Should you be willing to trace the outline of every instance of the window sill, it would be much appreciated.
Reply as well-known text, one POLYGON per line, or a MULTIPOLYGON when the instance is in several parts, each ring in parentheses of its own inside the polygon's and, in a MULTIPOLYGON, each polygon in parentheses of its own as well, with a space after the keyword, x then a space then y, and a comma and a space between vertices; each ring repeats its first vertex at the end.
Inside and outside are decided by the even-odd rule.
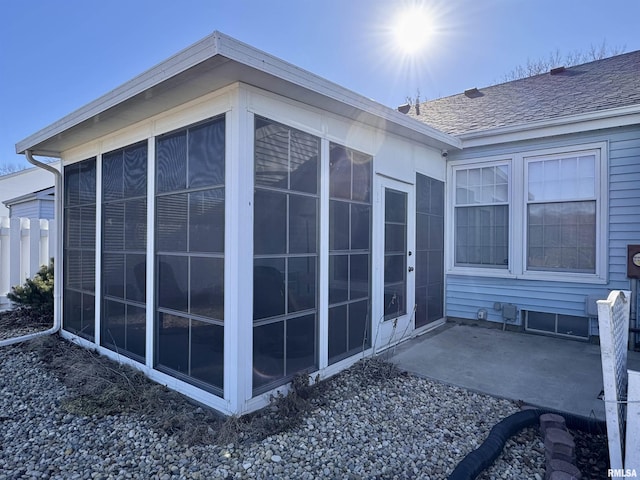
POLYGON ((554 282, 587 284, 598 284, 603 285, 607 284, 607 279, 594 274, 569 273, 544 271, 536 272, 525 272, 521 274, 515 274, 507 270, 499 269, 495 269, 465 268, 455 267, 447 270, 445 275, 495 278, 554 282))
POLYGON ((600 284, 606 284, 608 279, 600 277, 596 274, 568 273, 562 272, 540 271, 528 271, 519 276, 518 278, 529 280, 546 281, 556 282, 573 283, 600 284))

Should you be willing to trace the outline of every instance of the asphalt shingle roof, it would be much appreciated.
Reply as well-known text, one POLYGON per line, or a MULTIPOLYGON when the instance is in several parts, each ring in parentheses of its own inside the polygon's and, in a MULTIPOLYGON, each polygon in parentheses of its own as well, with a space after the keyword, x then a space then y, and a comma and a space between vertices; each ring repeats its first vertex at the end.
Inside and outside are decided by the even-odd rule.
POLYGON ((473 131, 481 131, 506 126, 511 126, 633 105, 640 104, 640 51, 636 51, 568 68, 556 74, 547 73, 480 89, 475 92, 464 93, 421 103, 418 116, 413 107, 408 114, 446 133, 457 135, 473 131))

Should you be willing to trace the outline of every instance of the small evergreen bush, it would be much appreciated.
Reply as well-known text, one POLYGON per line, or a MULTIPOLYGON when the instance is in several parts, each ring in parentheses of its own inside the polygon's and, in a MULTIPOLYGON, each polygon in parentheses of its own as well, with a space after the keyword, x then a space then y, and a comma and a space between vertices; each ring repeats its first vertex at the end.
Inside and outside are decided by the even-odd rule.
POLYGON ((53 317, 54 307, 53 288, 54 290, 54 265, 53 258, 48 266, 43 265, 37 273, 32 278, 28 278, 22 286, 14 286, 7 295, 7 298, 18 305, 29 309, 42 316, 53 317))

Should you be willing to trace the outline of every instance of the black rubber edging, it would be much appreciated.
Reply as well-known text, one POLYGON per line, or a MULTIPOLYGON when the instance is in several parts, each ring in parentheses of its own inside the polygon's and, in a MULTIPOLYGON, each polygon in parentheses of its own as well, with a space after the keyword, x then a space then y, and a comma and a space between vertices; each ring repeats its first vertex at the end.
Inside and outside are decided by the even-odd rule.
POLYGON ((495 425, 491 430, 486 440, 476 449, 463 458, 448 478, 448 480, 473 480, 482 472, 492 464, 502 451, 508 439, 524 428, 531 426, 539 422, 540 415, 547 413, 554 413, 564 417, 568 428, 591 433, 601 433, 606 432, 606 422, 598 420, 546 409, 533 408, 520 411, 507 417, 495 425))

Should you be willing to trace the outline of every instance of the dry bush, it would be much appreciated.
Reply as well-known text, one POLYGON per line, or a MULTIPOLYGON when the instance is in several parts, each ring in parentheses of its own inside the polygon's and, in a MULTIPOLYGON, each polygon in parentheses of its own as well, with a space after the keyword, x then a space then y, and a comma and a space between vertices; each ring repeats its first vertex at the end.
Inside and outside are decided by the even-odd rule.
POLYGON ((303 373, 294 376, 289 393, 272 396, 270 405, 259 411, 239 417, 235 416, 223 417, 207 407, 196 405, 184 396, 150 380, 132 367, 117 363, 93 350, 83 348, 54 336, 44 336, 26 343, 23 348, 36 352, 43 365, 67 387, 67 395, 62 404, 62 408, 73 414, 99 417, 127 413, 141 415, 151 422, 151 427, 170 435, 175 435, 180 442, 188 445, 207 444, 225 445, 255 442, 295 427, 316 408, 324 404, 326 395, 338 382, 347 382, 353 387, 364 386, 396 377, 400 373, 396 366, 377 357, 361 360, 348 370, 320 383, 317 378, 310 382, 309 376, 303 373))

